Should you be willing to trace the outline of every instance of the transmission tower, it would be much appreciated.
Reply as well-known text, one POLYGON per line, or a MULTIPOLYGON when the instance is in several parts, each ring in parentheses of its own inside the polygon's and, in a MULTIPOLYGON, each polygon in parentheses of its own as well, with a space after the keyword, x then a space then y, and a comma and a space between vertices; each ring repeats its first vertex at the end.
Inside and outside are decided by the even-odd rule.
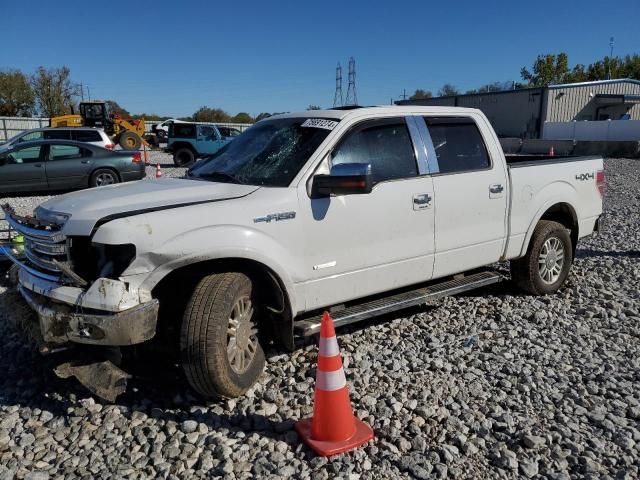
POLYGON ((336 85, 333 104, 333 107, 339 107, 343 106, 342 83, 342 69, 339 61, 336 68, 336 85))
POLYGON ((355 61, 353 57, 350 57, 348 67, 348 88, 346 98, 345 105, 357 105, 357 98, 355 82, 355 74, 356 76, 355 67, 355 61))

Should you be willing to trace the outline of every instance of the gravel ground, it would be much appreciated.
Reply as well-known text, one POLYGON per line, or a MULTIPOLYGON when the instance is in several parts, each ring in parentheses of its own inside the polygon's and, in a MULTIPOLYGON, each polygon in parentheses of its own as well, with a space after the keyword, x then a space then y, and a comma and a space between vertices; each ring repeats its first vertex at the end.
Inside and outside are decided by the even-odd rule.
MULTIPOLYGON (((520 295, 506 283, 472 294, 449 298, 432 307, 408 311, 338 332, 356 414, 374 427, 377 440, 360 450, 328 459, 316 457, 298 441, 292 422, 311 413, 316 350, 313 345, 302 346, 291 355, 271 352, 262 382, 241 399, 205 404, 193 397, 183 381, 161 371, 159 376, 132 380, 130 390, 114 406, 92 398, 74 382, 59 380, 51 373, 52 359, 41 359, 21 338, 12 322, 24 314, 16 295, 0 285, 0 371, 5 372, 0 378, 0 478, 250 478, 513 478, 637 478, 640 474, 640 286, 640 217, 640 162, 622 159, 607 160, 606 233, 582 242, 568 283, 558 294, 539 298, 520 295)), ((46 197, 9 198, 20 210, 30 209, 46 197)), ((175 169, 165 169, 166 174, 181 174, 175 169)))

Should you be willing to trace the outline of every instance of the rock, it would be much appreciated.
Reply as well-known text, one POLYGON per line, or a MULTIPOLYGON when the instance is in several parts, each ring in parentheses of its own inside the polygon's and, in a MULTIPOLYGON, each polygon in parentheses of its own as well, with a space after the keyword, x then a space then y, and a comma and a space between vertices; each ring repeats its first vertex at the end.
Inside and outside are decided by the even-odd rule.
POLYGON ((184 433, 189 434, 195 432, 198 428, 198 422, 197 422, 193 420, 186 420, 181 424, 181 428, 184 433))
POLYGON ((523 435, 522 442, 524 446, 530 449, 536 449, 541 447, 545 445, 546 441, 544 437, 531 435, 523 435))

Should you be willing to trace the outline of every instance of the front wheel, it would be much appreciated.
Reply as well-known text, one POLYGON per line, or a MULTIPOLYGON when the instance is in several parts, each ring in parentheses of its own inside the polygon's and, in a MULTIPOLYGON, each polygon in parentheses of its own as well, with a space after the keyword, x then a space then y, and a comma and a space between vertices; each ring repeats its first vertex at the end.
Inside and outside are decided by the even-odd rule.
POLYGON ((556 222, 543 220, 539 222, 535 229, 525 256, 519 259, 511 261, 511 276, 514 283, 523 290, 534 295, 543 295, 555 292, 563 285, 569 273, 573 257, 573 249, 569 231, 562 225, 556 222))
POLYGON ((256 304, 254 299, 251 280, 245 274, 234 272, 209 275, 203 278, 196 287, 189 301, 183 317, 180 346, 183 367, 188 381, 192 388, 204 397, 222 397, 231 398, 240 396, 256 383, 263 370, 265 362, 264 354, 258 339, 256 304))
POLYGON ((187 166, 194 162, 195 158, 194 152, 188 148, 179 148, 174 154, 174 164, 178 167, 182 167, 187 166))

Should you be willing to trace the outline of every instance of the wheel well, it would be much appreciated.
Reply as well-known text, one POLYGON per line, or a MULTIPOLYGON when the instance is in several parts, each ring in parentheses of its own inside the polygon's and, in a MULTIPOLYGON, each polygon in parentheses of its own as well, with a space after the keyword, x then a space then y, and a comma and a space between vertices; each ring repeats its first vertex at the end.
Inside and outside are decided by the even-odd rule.
POLYGON ((111 171, 115 174, 118 179, 119 183, 122 179, 119 173, 115 168, 107 166, 101 167, 103 166, 93 169, 89 176, 89 183, 91 187, 91 180, 96 171, 103 170, 107 170, 111 171))
POLYGON ((293 320, 288 296, 284 284, 275 272, 268 267, 256 261, 240 258, 227 258, 206 261, 188 265, 175 270, 168 274, 153 288, 152 297, 160 299, 160 308, 159 329, 165 329, 172 330, 177 327, 179 332, 180 324, 184 310, 192 292, 201 278, 209 274, 225 272, 240 272, 248 276, 254 284, 259 303, 266 307, 264 331, 268 339, 289 349, 293 349, 293 320))
POLYGON ((579 226, 576 213, 570 205, 566 203, 558 203, 549 208, 542 216, 540 220, 546 220, 558 222, 570 230, 570 237, 572 242, 573 254, 575 256, 579 232, 579 226))

